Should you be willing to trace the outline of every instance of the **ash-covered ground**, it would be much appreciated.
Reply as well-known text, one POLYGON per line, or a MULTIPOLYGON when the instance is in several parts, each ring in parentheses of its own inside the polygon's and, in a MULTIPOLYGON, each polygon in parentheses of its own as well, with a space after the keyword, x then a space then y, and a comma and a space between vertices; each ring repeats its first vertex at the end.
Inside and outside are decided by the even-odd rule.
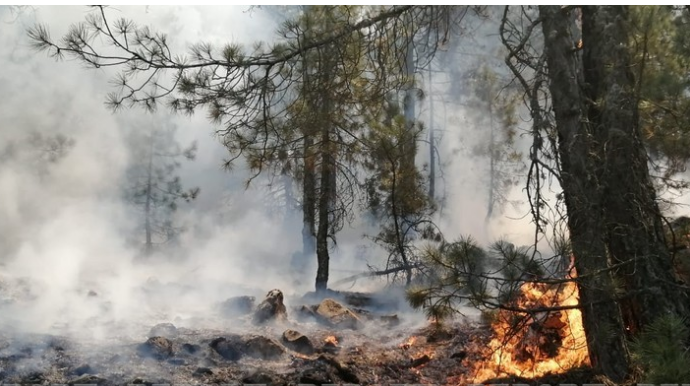
POLYGON ((199 312, 175 306, 175 297, 181 299, 195 289, 172 283, 162 283, 152 277, 130 293, 141 305, 141 313, 124 313, 125 318, 119 318, 117 304, 96 289, 85 287, 76 293, 65 294, 70 304, 61 304, 65 318, 41 321, 40 310, 46 310, 39 291, 29 279, 3 278, 0 287, 2 330, 0 334, 0 379, 6 383, 37 384, 101 384, 108 385, 170 383, 206 384, 211 383, 317 384, 340 383, 374 384, 383 383, 443 383, 454 377, 467 378, 466 359, 472 345, 487 337, 487 331, 466 325, 438 326, 429 323, 423 315, 411 311, 398 292, 392 290, 375 293, 331 292, 322 295, 286 296, 279 289, 266 289, 261 296, 241 295, 199 306, 199 312), (69 313, 78 312, 79 318, 69 313))
MULTIPOLYGON (((127 307, 122 307, 122 296, 74 285, 67 293, 49 295, 35 280, 1 277, 0 291, 0 382, 11 384, 89 384, 112 385, 139 384, 226 384, 233 383, 278 385, 321 384, 472 384, 479 369, 491 360, 487 349, 493 330, 468 319, 441 324, 428 321, 423 314, 410 310, 400 292, 392 289, 366 293, 330 291, 324 294, 286 295, 279 289, 247 291, 248 295, 234 295, 222 300, 205 300, 196 287, 153 278, 129 289, 127 307), (198 301, 198 308, 190 308, 190 299, 198 301)), ((585 383, 597 381, 589 368, 575 369, 528 380, 517 376, 490 380, 483 383, 585 383)))

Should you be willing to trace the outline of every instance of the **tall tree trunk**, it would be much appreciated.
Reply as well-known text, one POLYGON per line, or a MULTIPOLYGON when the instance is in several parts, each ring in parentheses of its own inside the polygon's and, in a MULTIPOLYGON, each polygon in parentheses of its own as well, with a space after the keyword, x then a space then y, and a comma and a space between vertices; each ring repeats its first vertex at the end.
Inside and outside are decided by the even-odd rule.
MULTIPOLYGON (((407 47, 405 59, 405 76, 407 77, 408 83, 403 102, 403 111, 408 130, 410 131, 414 130, 414 126, 416 115, 415 75, 416 71, 416 66, 414 52, 414 45, 410 42, 407 47)), ((405 152, 407 156, 404 160, 406 163, 404 170, 413 170, 415 166, 416 152, 416 137, 411 133, 407 136, 408 140, 405 146, 405 152)))
POLYGON ((302 186, 302 212, 303 218, 302 241, 302 253, 301 260, 298 265, 301 270, 306 269, 308 259, 313 258, 316 251, 315 237, 316 233, 316 217, 315 213, 316 199, 315 157, 313 153, 313 138, 308 134, 304 140, 305 153, 302 186))
POLYGON ((576 42, 571 33, 574 28, 572 21, 560 6, 540 6, 550 84, 550 89, 557 126, 559 151, 561 159, 561 178, 576 269, 579 275, 578 282, 582 315, 592 365, 615 382, 623 381, 628 371, 628 358, 622 321, 618 305, 612 297, 615 287, 608 271, 608 260, 605 233, 604 203, 601 199, 603 170, 597 130, 602 129, 588 124, 581 87, 583 80, 581 65, 576 48, 576 42))
POLYGON ((322 130, 321 142, 320 146, 321 150, 321 159, 320 182, 318 209, 318 217, 319 217, 316 241, 317 264, 316 287, 317 292, 326 290, 329 276, 329 258, 328 242, 330 226, 331 209, 334 194, 333 187, 333 175, 335 172, 335 162, 330 143, 330 131, 327 123, 322 130))
MULTIPOLYGON (((428 134, 429 150, 429 188, 428 192, 429 198, 433 202, 435 199, 436 171, 436 148, 435 141, 434 118, 434 102, 432 97, 429 97, 429 130, 428 134)), ((428 74, 429 74, 429 89, 431 92, 432 82, 432 72, 430 67, 428 74)))
POLYGON ((405 193, 400 191, 399 186, 398 188, 399 174, 407 172, 399 164, 397 160, 393 159, 390 163, 392 172, 391 199, 391 212, 394 225, 394 230, 396 238, 396 248, 405 270, 406 278, 406 286, 410 285, 412 281, 412 268, 407 255, 405 227, 407 225, 404 218, 404 214, 401 214, 399 208, 405 199, 405 193))
POLYGON ((621 301, 626 328, 633 334, 663 315, 673 314, 681 317, 688 315, 686 294, 678 291, 672 269, 671 258, 665 240, 655 191, 649 174, 646 151, 639 132, 637 108, 636 86, 627 45, 629 38, 629 9, 625 6, 584 6, 583 11, 583 62, 589 120, 600 135, 599 144, 604 150, 601 162, 605 165, 601 192, 603 206, 605 210, 609 250, 614 264, 623 264, 615 273, 622 284, 626 298, 621 301))
MULTIPOLYGON (((304 149, 303 160, 304 164, 302 180, 302 214, 303 218, 302 241, 302 252, 301 256, 297 256, 298 261, 292 263, 299 273, 304 271, 315 254, 316 250, 316 165, 314 150, 314 138, 315 128, 313 122, 308 122, 303 129, 304 138, 303 143, 304 149)), ((302 8, 303 14, 306 15, 305 22, 304 44, 310 43, 311 27, 311 16, 307 16, 312 6, 303 4, 302 8)), ((302 65, 305 85, 311 86, 311 72, 310 63, 307 57, 304 57, 302 65)), ((308 99, 313 108, 315 107, 315 102, 311 96, 308 99)))
POLYGON ((496 153, 495 149, 496 145, 493 109, 493 95, 491 95, 491 89, 487 87, 486 92, 486 101, 488 102, 489 124, 490 135, 489 142, 489 163, 490 161, 489 169, 489 193, 488 206, 486 218, 487 220, 492 217, 497 195, 496 188, 496 153))
MULTIPOLYGON (((405 74, 408 79, 408 84, 405 94, 403 106, 403 111, 408 132, 405 138, 403 157, 400 163, 400 168, 398 190, 401 197, 406 193, 401 190, 406 189, 410 189, 415 186, 416 172, 417 136, 413 134, 415 130, 416 108, 416 86, 415 82, 416 66, 414 47, 413 43, 409 42, 407 46, 405 60, 405 74)), ((398 238, 397 242, 400 249, 400 258, 405 266, 411 266, 403 247, 408 238, 414 238, 414 232, 411 225, 410 212, 402 209, 394 219, 396 223, 398 238)), ((405 270, 406 276, 406 285, 410 286, 412 279, 412 271, 410 267, 405 270)), ((398 198, 394 194, 393 199, 395 203, 398 198)), ((404 205, 405 209, 410 205, 404 205)))

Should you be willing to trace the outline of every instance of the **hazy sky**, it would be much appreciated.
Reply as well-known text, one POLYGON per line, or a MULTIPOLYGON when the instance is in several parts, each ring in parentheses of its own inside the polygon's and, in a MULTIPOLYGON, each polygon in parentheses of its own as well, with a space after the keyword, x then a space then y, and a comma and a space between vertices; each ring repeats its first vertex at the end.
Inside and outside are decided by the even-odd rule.
MULTIPOLYGON (((200 295, 211 303, 242 292, 242 288, 265 291, 279 285, 295 293, 313 288, 313 272, 305 272, 305 278, 296 284, 284 271, 291 254, 300 248, 300 222, 282 223, 262 209, 260 193, 240 189, 245 177, 241 172, 229 173, 220 168, 227 153, 213 134, 217 128, 208 121, 204 110, 191 117, 172 115, 164 109, 153 115, 135 109, 112 113, 104 105, 113 73, 106 69, 87 69, 74 59, 58 62, 30 49, 26 31, 36 23, 46 23, 54 39, 61 37, 71 23, 80 22, 90 10, 83 6, 23 8, 19 14, 7 7, 0 7, 0 116, 2 124, 0 144, 21 139, 31 130, 43 133, 62 133, 76 139, 74 148, 45 178, 37 178, 24 161, 0 166, 0 249, 6 257, 5 272, 41 282, 46 293, 61 294, 59 300, 48 296, 35 312, 40 315, 60 315, 75 304, 66 294, 85 288, 74 283, 89 279, 105 293, 110 293, 116 309, 124 316, 138 305, 130 300, 138 285, 152 276, 197 286, 200 292, 189 296, 189 306, 198 306, 200 295), (198 141, 197 160, 184 166, 180 174, 185 185, 201 187, 201 195, 193 205, 184 208, 191 222, 204 225, 204 234, 187 241, 192 259, 184 264, 159 266, 146 270, 133 267, 131 260, 133 254, 124 243, 123 233, 136 222, 129 208, 119 200, 118 190, 130 157, 122 136, 127 130, 163 123, 177 126, 181 144, 198 141), (218 225, 216 216, 223 211, 228 221, 218 225)), ((446 218, 439 220, 450 239, 469 233, 483 242, 505 235, 518 243, 529 243, 533 233, 528 218, 518 221, 504 218, 485 225, 486 203, 485 162, 472 159, 467 152, 482 135, 482 128, 473 127, 472 114, 458 106, 436 106, 435 121, 444 135, 440 148, 445 166, 444 190, 447 195, 446 218)), ((231 41, 245 44, 274 39, 275 21, 263 10, 248 11, 248 7, 115 6, 108 11, 112 18, 124 17, 167 34, 172 51, 183 53, 192 44, 202 41, 219 45, 231 41)), ((362 229, 346 227, 334 252, 331 277, 334 281, 356 269, 367 270, 366 263, 380 263, 384 257, 380 252, 362 253, 362 229)), ((429 103, 423 101, 418 108, 419 119, 428 121, 429 103)), ((506 214, 522 218, 525 208, 506 214)), ((491 26, 481 33, 494 33, 491 26)), ((44 317, 44 325, 55 321, 44 317)))

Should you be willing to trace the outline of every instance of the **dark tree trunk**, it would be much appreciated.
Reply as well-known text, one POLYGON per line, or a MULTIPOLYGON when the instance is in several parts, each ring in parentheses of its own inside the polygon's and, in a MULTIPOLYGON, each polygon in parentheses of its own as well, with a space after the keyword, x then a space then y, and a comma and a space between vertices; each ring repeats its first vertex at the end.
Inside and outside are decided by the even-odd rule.
POLYGON ((621 301, 626 328, 633 334, 663 315, 673 314, 684 317, 687 313, 685 293, 679 291, 675 283, 670 254, 665 242, 660 213, 648 168, 646 151, 639 132, 635 80, 627 47, 629 22, 628 8, 624 6, 584 6, 583 11, 583 62, 589 120, 600 134, 600 144, 605 150, 601 161, 605 166, 602 181, 602 200, 605 210, 609 252, 614 263, 622 266, 614 273, 621 281, 626 298, 621 301))
POLYGON ((326 126, 322 131, 321 144, 321 168, 318 210, 318 217, 319 217, 316 241, 317 264, 316 287, 317 292, 326 290, 329 276, 329 256, 328 241, 329 235, 331 210, 334 193, 333 188, 333 175, 335 172, 335 163, 330 144, 330 135, 329 130, 326 126))
POLYGON ((592 366, 616 382, 623 381, 628 371, 628 359, 619 307, 612 297, 614 291, 613 281, 608 271, 607 247, 605 243, 604 208, 601 198, 601 179, 603 175, 600 147, 597 141, 599 128, 588 124, 581 87, 583 80, 580 61, 576 49, 576 40, 572 37, 573 22, 559 6, 540 6, 540 15, 543 19, 543 29, 550 82, 550 89, 557 126, 559 150, 561 161, 561 178, 568 215, 568 222, 576 269, 579 275, 578 282, 582 315, 592 366))
MULTIPOLYGON (((416 66, 414 52, 414 46, 411 42, 406 49, 405 64, 405 73, 409 83, 405 92, 403 104, 403 111, 408 130, 413 131, 416 117, 416 107, 415 82, 416 66)), ((409 134, 407 143, 404 145, 407 156, 404 160, 410 165, 405 165, 406 170, 412 170, 414 167, 416 155, 416 136, 409 134)))
MULTIPOLYGON (((433 202, 435 199, 436 171, 436 148, 435 141, 434 118, 434 102, 432 97, 429 97, 429 131, 428 135, 429 149, 429 188, 428 192, 429 198, 433 202)), ((429 87, 432 87, 432 74, 430 69, 429 72, 429 87)))
POLYGON ((315 163, 315 157, 313 154, 313 139, 308 135, 304 140, 305 154, 302 187, 302 210, 303 218, 302 241, 303 247, 301 259, 298 265, 299 270, 306 269, 308 259, 314 256, 316 249, 315 243, 316 227, 315 228, 316 220, 315 210, 316 202, 315 163))
MULTIPOLYGON (((302 214, 303 218, 302 241, 302 254, 293 257, 293 268, 299 272, 303 272, 307 269, 309 261, 314 257, 316 250, 316 243, 315 243, 316 231, 316 163, 314 151, 314 138, 316 131, 313 122, 307 122, 302 128, 304 137, 303 144, 304 148, 303 153, 302 198, 302 214)), ((302 65, 302 69, 304 80, 306 86, 311 86, 311 64, 305 56, 302 65)), ((308 44, 310 41, 311 28, 310 23, 311 16, 304 19, 306 24, 303 44, 308 44)), ((303 5, 303 14, 308 15, 311 6, 307 5, 303 5)), ((316 106, 313 96, 309 95, 307 99, 312 107, 316 106)))

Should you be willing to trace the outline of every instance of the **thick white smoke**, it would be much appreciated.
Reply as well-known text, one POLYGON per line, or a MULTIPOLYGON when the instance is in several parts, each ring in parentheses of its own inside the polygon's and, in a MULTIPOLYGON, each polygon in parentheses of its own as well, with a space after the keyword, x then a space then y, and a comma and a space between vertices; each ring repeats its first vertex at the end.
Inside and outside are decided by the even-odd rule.
MULTIPOLYGON (((192 117, 171 116, 164 108, 153 116, 134 109, 114 114, 102 104, 111 88, 109 69, 88 70, 72 60, 57 62, 31 50, 25 30, 37 23, 47 23, 53 37, 62 36, 71 23, 84 21, 86 7, 44 7, 23 9, 20 16, 3 6, 0 15, 3 27, 0 36, 0 81, 4 91, 0 96, 0 152, 5 144, 16 143, 18 151, 0 163, 0 279, 6 296, 14 297, 0 314, 1 323, 32 331, 50 331, 61 328, 81 332, 95 321, 106 323, 91 331, 98 337, 109 322, 121 325, 181 320, 211 313, 215 304, 231 296, 248 294, 260 297, 271 288, 282 288, 287 295, 303 293, 313 287, 314 271, 304 272, 302 278, 289 275, 290 256, 301 249, 301 222, 298 215, 285 219, 265 209, 266 198, 259 187, 244 191, 245 174, 240 170, 230 174, 220 168, 226 151, 212 134, 217 129, 208 122, 203 111, 192 117), (180 249, 174 256, 156 256, 145 264, 137 259, 141 252, 127 243, 129 234, 137 225, 136 213, 120 196, 131 160, 125 134, 138 127, 169 123, 177 126, 180 145, 198 141, 197 160, 183 164, 179 174, 184 185, 201 187, 201 194, 193 204, 180 204, 179 219, 190 230, 182 237, 180 249), (39 160, 42 153, 26 141, 32 131, 48 137, 59 133, 76 141, 58 162, 48 163, 39 160), (27 293, 23 293, 20 281, 25 280, 27 293)), ((483 162, 455 150, 471 147, 476 130, 470 113, 451 105, 452 114, 435 116, 445 132, 440 150, 442 161, 450 163, 444 170, 447 207, 440 222, 447 237, 471 234, 484 243, 504 234, 528 242, 531 228, 527 221, 484 224, 486 203, 483 176, 483 162)), ((113 17, 125 17, 167 32, 173 51, 182 52, 198 41, 221 45, 230 41, 245 43, 273 40, 276 20, 260 10, 249 12, 243 7, 169 7, 117 6, 111 10, 113 17)), ((368 263, 380 265, 386 256, 361 237, 366 230, 358 223, 344 229, 333 252, 331 278, 335 280, 366 269, 368 263)), ((486 27, 475 35, 474 40, 486 40, 491 27, 486 27)), ((379 281, 358 282, 354 289, 362 289, 379 281)), ((420 108, 419 118, 426 121, 427 110, 420 108)))

